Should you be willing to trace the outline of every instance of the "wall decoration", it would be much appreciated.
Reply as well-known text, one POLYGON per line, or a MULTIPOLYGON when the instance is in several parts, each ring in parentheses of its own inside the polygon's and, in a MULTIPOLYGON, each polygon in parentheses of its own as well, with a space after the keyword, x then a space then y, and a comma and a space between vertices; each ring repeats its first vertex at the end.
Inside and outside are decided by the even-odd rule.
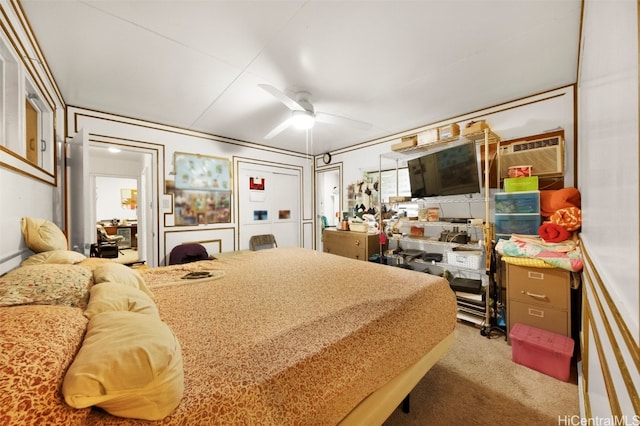
POLYGON ((264 221, 268 220, 268 211, 266 210, 254 210, 253 216, 255 221, 264 221))
POLYGON ((229 223, 231 220, 230 205, 231 207, 230 191, 200 191, 176 189, 174 196, 175 209, 174 210, 176 225, 193 225, 200 224, 229 223))
POLYGON ((230 161, 225 158, 175 152, 174 157, 174 166, 175 180, 174 185, 175 225, 188 225, 222 223, 231 223, 231 170, 230 161))
POLYGON ((249 183, 249 188, 250 190, 263 191, 265 190, 265 178, 255 177, 251 177, 249 183))
POLYGON ((121 197, 121 206, 126 209, 135 210, 137 206, 137 189, 120 189, 121 197))
POLYGON ((286 220, 291 218, 291 211, 289 210, 279 210, 279 217, 277 217, 281 220, 286 220))

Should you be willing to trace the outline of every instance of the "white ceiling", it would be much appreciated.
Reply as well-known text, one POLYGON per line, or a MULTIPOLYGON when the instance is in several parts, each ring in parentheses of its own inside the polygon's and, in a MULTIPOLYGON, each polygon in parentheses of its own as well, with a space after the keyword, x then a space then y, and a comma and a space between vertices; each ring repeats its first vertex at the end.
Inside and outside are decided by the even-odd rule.
POLYGON ((186 0, 152 1, 131 0, 113 1, 25 0, 20 1, 67 105, 132 117, 299 152, 322 153, 419 127, 469 112, 574 83, 577 71, 581 0, 516 0, 330 1, 322 0, 252 1, 186 0), (309 91, 316 110, 371 123, 368 131, 335 124, 317 123, 313 130, 312 146, 308 148, 304 131, 289 129, 269 141, 263 137, 290 115, 287 107, 257 85, 267 83, 290 95, 301 90, 309 91))

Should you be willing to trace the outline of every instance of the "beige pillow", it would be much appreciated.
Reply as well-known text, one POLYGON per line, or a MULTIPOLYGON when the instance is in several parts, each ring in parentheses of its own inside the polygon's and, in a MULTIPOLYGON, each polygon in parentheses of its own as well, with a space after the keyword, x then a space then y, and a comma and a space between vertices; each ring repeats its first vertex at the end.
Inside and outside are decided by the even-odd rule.
POLYGON ((74 408, 83 408, 95 405, 116 416, 149 420, 160 420, 172 412, 178 405, 183 395, 184 387, 183 362, 179 343, 170 328, 156 317, 132 312, 118 311, 97 313, 89 322, 86 335, 82 346, 65 376, 62 387, 62 392, 67 403, 74 408))
POLYGON ((86 256, 78 252, 66 250, 51 250, 32 255, 21 263, 21 266, 25 266, 39 264, 73 264, 78 263, 86 259, 86 256))
POLYGON ((68 245, 67 240, 65 235, 56 224, 48 220, 27 217, 23 217, 21 221, 21 229, 27 247, 36 253, 46 252, 52 250, 68 250, 68 245))
POLYGON ((95 284, 106 282, 117 282, 141 290, 153 299, 154 295, 153 294, 146 285, 144 280, 140 274, 133 269, 121 264, 113 262, 97 266, 93 271, 95 284))
POLYGON ((135 312, 148 315, 152 315, 159 318, 159 315, 157 307, 153 300, 144 292, 136 288, 113 282, 103 282, 92 287, 90 291, 90 297, 88 306, 84 313, 86 317, 90 319, 98 313, 109 311, 126 311, 135 312))

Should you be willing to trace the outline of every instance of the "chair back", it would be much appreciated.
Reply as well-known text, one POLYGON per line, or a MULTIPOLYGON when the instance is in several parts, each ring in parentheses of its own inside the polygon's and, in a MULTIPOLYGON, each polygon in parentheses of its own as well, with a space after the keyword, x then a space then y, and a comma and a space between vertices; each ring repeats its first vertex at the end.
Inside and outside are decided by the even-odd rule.
POLYGON ((169 260, 169 265, 172 265, 189 263, 201 260, 206 260, 210 258, 205 247, 198 243, 183 243, 173 248, 170 253, 169 260))
POLYGON ((260 235, 255 235, 251 237, 249 242, 250 246, 250 249, 254 251, 259 250, 273 248, 277 247, 275 236, 272 234, 264 234, 260 235))

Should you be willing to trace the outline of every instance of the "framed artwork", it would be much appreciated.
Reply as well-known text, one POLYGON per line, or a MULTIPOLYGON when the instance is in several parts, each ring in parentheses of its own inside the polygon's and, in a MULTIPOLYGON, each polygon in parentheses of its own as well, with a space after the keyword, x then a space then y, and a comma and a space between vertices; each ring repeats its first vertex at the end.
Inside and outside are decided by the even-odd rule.
POLYGON ((202 190, 231 191, 231 165, 229 159, 220 157, 216 157, 176 152, 174 155, 175 189, 202 190))
POLYGON ((224 158, 176 152, 174 158, 175 181, 173 182, 175 225, 196 225, 220 223, 231 223, 231 165, 229 159, 224 158))
POLYGON ((130 209, 135 210, 137 206, 137 189, 121 189, 121 204, 122 208, 130 209))

